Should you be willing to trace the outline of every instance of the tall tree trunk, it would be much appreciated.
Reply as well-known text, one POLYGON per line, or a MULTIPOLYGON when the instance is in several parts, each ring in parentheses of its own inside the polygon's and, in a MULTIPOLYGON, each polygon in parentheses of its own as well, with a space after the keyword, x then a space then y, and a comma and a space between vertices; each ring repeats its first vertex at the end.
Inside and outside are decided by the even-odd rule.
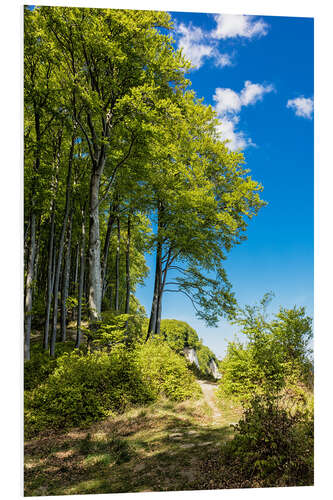
POLYGON ((165 287, 167 274, 170 264, 172 257, 172 251, 171 247, 170 247, 166 256, 164 260, 164 270, 162 270, 162 258, 161 258, 159 270, 159 290, 157 306, 157 315, 155 331, 157 335, 160 333, 161 318, 162 308, 162 300, 165 287))
POLYGON ((71 246, 72 226, 73 216, 71 212, 69 219, 68 236, 66 253, 65 258, 65 263, 63 277, 61 299, 61 335, 62 341, 66 341, 66 332, 67 310, 66 301, 67 301, 69 286, 70 269, 71 259, 71 246))
POLYGON ((49 247, 48 256, 48 264, 47 287, 46 307, 45 316, 44 335, 43 340, 43 348, 45 351, 48 349, 49 329, 50 316, 52 295, 53 291, 53 281, 52 276, 54 256, 53 257, 54 247, 54 220, 55 214, 54 203, 53 199, 52 204, 51 218, 50 225, 49 247))
POLYGON ((60 274, 63 256, 64 244, 65 237, 68 220, 69 209, 70 201, 71 179, 72 167, 74 151, 75 139, 75 135, 73 132, 72 137, 71 146, 69 156, 68 170, 67 174, 66 185, 66 194, 65 209, 62 227, 60 237, 58 254, 58 258, 55 275, 54 288, 54 298, 53 321, 53 326, 50 347, 50 355, 54 358, 55 352, 56 336, 57 330, 58 308, 58 295, 60 278, 60 274))
POLYGON ((76 342, 75 347, 78 348, 81 343, 81 325, 82 307, 83 287, 84 283, 85 259, 85 210, 82 210, 82 237, 81 241, 80 262, 80 274, 78 290, 78 296, 77 319, 77 329, 76 342))
POLYGON ((30 360, 30 347, 31 327, 32 299, 33 287, 34 273, 34 269, 36 246, 36 216, 33 208, 31 212, 30 233, 30 247, 28 263, 26 279, 26 285, 25 308, 25 337, 24 354, 25 360, 30 360))
POLYGON ((157 271, 159 276, 158 281, 159 285, 158 288, 158 296, 156 310, 155 334, 159 335, 160 331, 161 316, 162 306, 163 284, 162 281, 162 249, 161 247, 160 253, 160 257, 158 263, 157 271))
POLYGON ((112 229, 115 219, 115 212, 116 206, 113 207, 111 202, 110 204, 108 223, 103 252, 103 257, 102 280, 102 300, 103 300, 106 288, 107 263, 111 236, 112 229))
POLYGON ((130 256, 131 234, 131 218, 130 214, 128 215, 127 234, 126 259, 126 295, 125 310, 125 314, 129 314, 130 308, 130 291, 131 287, 130 274, 130 256))
MULTIPOLYGON (((70 285, 70 294, 73 294, 77 299, 78 295, 78 281, 79 277, 78 273, 79 269, 79 259, 80 245, 81 244, 77 243, 76 248, 75 259, 75 263, 74 274, 72 277, 73 279, 71 284, 70 285)), ((72 319, 75 320, 77 319, 77 308, 73 309, 72 319)))
POLYGON ((36 177, 40 167, 41 146, 40 114, 34 102, 34 117, 36 138, 35 161, 33 176, 31 187, 31 204, 32 202, 30 218, 30 245, 25 288, 25 333, 24 356, 26 360, 30 360, 30 347, 32 312, 34 269, 36 250, 36 218, 34 198, 35 198, 34 190, 36 189, 36 177))
POLYGON ((36 233, 37 242, 36 245, 36 251, 34 269, 34 280, 36 284, 35 290, 37 289, 37 285, 39 266, 40 246, 41 238, 40 231, 41 217, 39 217, 38 220, 37 228, 36 233))
POLYGON ((99 217, 99 197, 100 177, 100 173, 94 171, 91 177, 90 188, 90 215, 89 238, 89 310, 90 318, 92 323, 96 321, 100 318, 101 310, 101 302, 102 294, 100 252, 100 240, 99 217))
POLYGON ((119 309, 119 271, 120 251, 120 221, 118 216, 117 219, 117 247, 116 251, 115 272, 116 277, 115 288, 115 310, 118 311, 119 309))
POLYGON ((155 331, 156 327, 157 311, 159 292, 160 286, 160 273, 159 271, 161 267, 161 252, 162 250, 160 242, 157 242, 156 256, 155 273, 155 278, 154 291, 152 305, 148 330, 146 341, 150 338, 155 331))

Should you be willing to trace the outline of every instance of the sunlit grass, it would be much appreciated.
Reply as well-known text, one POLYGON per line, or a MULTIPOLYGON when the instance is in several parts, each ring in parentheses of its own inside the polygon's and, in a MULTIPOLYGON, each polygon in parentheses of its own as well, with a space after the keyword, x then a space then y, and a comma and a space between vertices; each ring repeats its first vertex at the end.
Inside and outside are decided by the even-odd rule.
POLYGON ((125 413, 94 424, 87 429, 73 429, 66 433, 59 432, 41 436, 26 443, 26 464, 25 495, 56 495, 148 491, 170 491, 191 489, 191 483, 199 472, 200 464, 213 449, 217 449, 230 437, 232 430, 228 425, 212 426, 209 408, 203 400, 189 401, 174 403, 163 398, 149 406, 133 408, 125 413))

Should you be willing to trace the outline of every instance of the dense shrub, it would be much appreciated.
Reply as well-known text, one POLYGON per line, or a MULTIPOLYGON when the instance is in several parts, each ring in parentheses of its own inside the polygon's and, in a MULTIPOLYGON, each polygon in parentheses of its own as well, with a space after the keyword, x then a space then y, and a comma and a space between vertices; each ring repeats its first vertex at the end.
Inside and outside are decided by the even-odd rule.
POLYGON ((227 354, 221 365, 222 377, 218 390, 218 397, 222 400, 226 398, 232 398, 241 402, 244 410, 243 417, 235 427, 235 437, 223 449, 218 461, 214 465, 213 488, 229 488, 279 486, 313 485, 313 368, 310 358, 309 342, 312 336, 311 319, 305 315, 305 308, 281 309, 272 321, 267 320, 264 308, 270 296, 265 296, 260 307, 246 307, 239 315, 236 321, 242 328, 242 332, 247 338, 247 343, 233 342, 229 344, 227 354))
POLYGON ((153 399, 154 395, 148 384, 144 381, 143 374, 137 365, 135 354, 122 348, 118 348, 109 353, 99 351, 84 355, 77 351, 61 356, 57 361, 57 367, 45 382, 29 393, 26 393, 25 401, 26 415, 25 420, 27 433, 30 434, 48 427, 53 428, 84 425, 104 417, 111 411, 121 412, 130 404, 138 403, 142 404, 153 399))
POLYGON ((161 322, 161 336, 172 349, 180 354, 183 351, 184 347, 195 348, 199 347, 199 339, 197 333, 188 323, 174 319, 163 319, 161 322))
POLYGON ((191 363, 188 361, 187 360, 188 369, 194 374, 197 379, 205 380, 213 382, 216 382, 216 380, 214 376, 209 372, 207 371, 203 371, 199 368, 197 366, 195 363, 191 363))
MULTIPOLYGON (((45 381, 48 377, 55 369, 57 365, 57 358, 67 352, 68 353, 72 351, 75 343, 71 341, 56 343, 55 353, 55 357, 50 357, 49 352, 44 350, 41 344, 31 344, 31 358, 29 361, 25 361, 24 366, 24 390, 31 390, 45 381)), ((80 350, 85 352, 85 348, 83 345, 80 350)))
POLYGON ((163 341, 156 339, 152 339, 138 349, 138 363, 155 396, 162 394, 175 401, 179 401, 200 395, 201 390, 195 379, 194 375, 188 370, 186 360, 177 354, 163 341))
POLYGON ((261 482, 262 486, 294 486, 309 485, 313 484, 313 411, 300 407, 292 413, 281 406, 278 398, 267 396, 256 396, 244 413, 243 417, 235 427, 236 434, 233 440, 228 443, 224 451, 226 460, 231 461, 236 458, 240 461, 243 479, 256 478, 261 482))
MULTIPOLYGON (((208 346, 203 345, 202 341, 200 339, 198 347, 196 349, 197 356, 200 369, 205 375, 209 377, 211 374, 210 366, 209 365, 211 360, 214 360, 218 368, 219 366, 219 362, 216 356, 215 355, 208 346)), ((213 379, 214 381, 214 377, 210 377, 213 379)))
POLYGON ((192 371, 199 377, 215 380, 211 375, 209 363, 212 358, 218 366, 219 363, 215 355, 207 346, 203 345, 202 340, 199 338, 197 333, 188 323, 174 319, 165 319, 161 321, 161 338, 177 353, 182 354, 185 347, 192 348, 196 350, 199 365, 199 369, 197 370, 191 367, 192 371))
POLYGON ((280 390, 284 385, 286 376, 289 373, 287 365, 283 364, 275 354, 269 343, 260 346, 252 344, 245 346, 237 342, 231 342, 228 346, 227 356, 222 360, 220 367, 222 376, 217 393, 217 395, 221 400, 225 397, 244 402, 249 401, 256 394, 262 394, 266 392, 275 392, 280 390))
POLYGON ((269 296, 265 296, 261 303, 261 307, 247 307, 241 311, 236 321, 242 328, 242 332, 247 338, 247 343, 233 342, 229 343, 227 354, 221 364, 222 377, 218 393, 220 397, 226 396, 246 402, 250 400, 256 394, 278 394, 286 385, 288 381, 293 380, 295 384, 306 383, 311 388, 313 375, 312 363, 309 358, 311 351, 308 346, 312 336, 311 318, 305 315, 305 308, 281 309, 271 321, 267 320, 264 310, 269 296))
POLYGON ((161 394, 173 400, 180 401, 200 394, 200 389, 193 375, 188 369, 185 359, 175 353, 163 342, 154 340, 130 350, 118 345, 109 352, 99 350, 88 353, 83 353, 77 350, 63 355, 45 365, 44 382, 36 386, 35 378, 30 377, 28 387, 34 389, 25 392, 25 428, 27 437, 46 428, 60 428, 85 425, 103 418, 112 412, 122 412, 130 405, 147 403, 154 400, 161 394))

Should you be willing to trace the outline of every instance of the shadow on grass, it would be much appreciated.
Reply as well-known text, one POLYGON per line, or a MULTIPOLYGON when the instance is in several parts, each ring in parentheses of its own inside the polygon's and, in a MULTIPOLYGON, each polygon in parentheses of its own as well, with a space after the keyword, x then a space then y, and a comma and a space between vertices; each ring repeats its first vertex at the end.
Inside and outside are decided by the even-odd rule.
POLYGON ((88 429, 73 429, 67 432, 54 432, 40 436, 27 442, 25 448, 25 496, 134 492, 143 491, 168 491, 198 489, 194 486, 203 463, 213 453, 217 453, 222 444, 231 436, 232 430, 229 426, 213 427, 191 420, 189 409, 182 414, 177 415, 165 409, 142 410, 131 416, 119 417, 95 424, 88 429))

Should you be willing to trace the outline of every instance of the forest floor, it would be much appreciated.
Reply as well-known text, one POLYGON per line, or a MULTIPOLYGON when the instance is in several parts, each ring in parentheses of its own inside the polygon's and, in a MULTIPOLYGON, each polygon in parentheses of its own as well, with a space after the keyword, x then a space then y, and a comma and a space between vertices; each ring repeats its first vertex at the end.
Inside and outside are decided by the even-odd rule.
POLYGON ((216 384, 204 381, 199 381, 204 396, 199 400, 174 403, 163 399, 149 406, 133 409, 121 415, 110 417, 85 429, 77 428, 66 431, 55 431, 41 434, 25 443, 25 496, 135 492, 162 491, 177 491, 196 489, 202 489, 202 481, 199 485, 200 471, 205 463, 212 460, 226 440, 233 436, 233 428, 229 425, 237 422, 241 416, 240 409, 226 403, 218 407, 215 396, 216 384))

